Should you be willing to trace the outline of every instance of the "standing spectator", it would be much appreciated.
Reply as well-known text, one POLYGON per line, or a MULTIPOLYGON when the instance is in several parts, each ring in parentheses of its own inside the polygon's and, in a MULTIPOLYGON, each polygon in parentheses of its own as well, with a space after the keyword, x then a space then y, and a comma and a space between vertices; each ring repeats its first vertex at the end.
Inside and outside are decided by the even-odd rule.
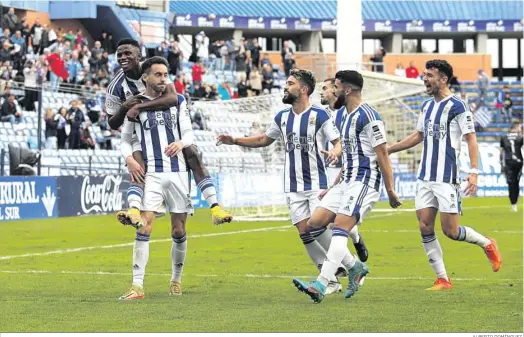
POLYGON ((284 69, 286 76, 289 76, 289 74, 295 63, 294 58, 294 54, 292 49, 289 45, 289 41, 284 41, 284 44, 281 53, 282 61, 284 68, 284 69))
POLYGON ((50 77, 51 87, 53 91, 57 90, 60 84, 60 78, 66 81, 69 77, 69 74, 66 68, 64 61, 61 57, 61 49, 57 49, 54 53, 49 55, 46 59, 49 65, 50 73, 50 77))
POLYGON ((31 39, 31 33, 29 25, 27 22, 26 18, 25 17, 22 21, 21 31, 22 35, 25 40, 25 45, 28 46, 30 45, 31 39))
POLYGON ((143 39, 140 42, 140 49, 141 61, 142 61, 146 59, 148 55, 147 48, 143 39))
POLYGON ((240 43, 238 47, 236 48, 235 53, 235 62, 237 77, 237 81, 239 82, 242 75, 247 75, 248 57, 249 59, 248 51, 245 45, 245 40, 243 37, 240 39, 240 43))
POLYGON ((265 64, 269 64, 271 67, 272 70, 272 64, 269 58, 269 54, 266 53, 263 56, 262 60, 261 58, 261 65, 264 66, 265 64))
POLYGON ((27 61, 26 65, 23 71, 24 77, 25 96, 23 101, 24 109, 27 111, 35 111, 35 103, 38 98, 38 94, 37 90, 38 86, 38 80, 39 62, 27 61))
POLYGON ((11 42, 15 45, 19 45, 21 49, 21 53, 24 54, 27 52, 27 46, 20 30, 18 30, 12 35, 11 40, 11 42))
POLYGON ((253 68, 250 74, 250 78, 249 79, 251 90, 255 96, 261 95, 260 94, 262 90, 262 77, 258 70, 258 68, 253 68))
POLYGON ((4 27, 9 29, 12 33, 13 32, 20 29, 21 28, 20 21, 16 15, 15 16, 15 11, 13 7, 9 8, 8 13, 5 14, 3 18, 3 22, 4 27))
POLYGON ((83 69, 82 63, 79 60, 78 55, 79 57, 78 51, 75 50, 71 55, 71 58, 68 63, 69 81, 69 83, 76 83, 77 81, 77 77, 79 76, 83 69))
POLYGON ((257 68, 260 67, 260 54, 262 50, 262 48, 258 43, 258 39, 256 38, 252 39, 253 45, 251 49, 251 54, 252 66, 257 68))
POLYGON ((83 35, 83 31, 80 29, 78 29, 75 38, 75 44, 74 48, 77 49, 82 49, 84 45, 88 45, 88 41, 87 40, 83 35))
POLYGON ((169 73, 174 76, 175 76, 179 73, 180 69, 180 61, 183 57, 183 55, 182 51, 179 46, 177 40, 176 42, 175 40, 171 42, 171 45, 168 51, 168 55, 167 59, 169 64, 169 73))
POLYGON ((207 66, 209 61, 209 39, 202 30, 196 37, 196 40, 197 56, 203 63, 203 64, 207 66))
POLYGON ((67 41, 71 43, 69 44, 74 44, 76 38, 75 34, 74 34, 72 29, 70 29, 67 34, 66 34, 63 36, 65 40, 64 42, 64 44, 66 40, 67 41))
POLYGON ((40 23, 39 18, 36 18, 30 32, 31 34, 31 45, 35 54, 40 54, 40 46, 42 38, 43 32, 43 28, 40 23))
POLYGON ((49 25, 44 25, 44 27, 47 31, 49 43, 49 50, 52 52, 57 48, 59 40, 57 34, 53 28, 48 26, 49 25))
POLYGON ((164 41, 162 41, 160 45, 159 45, 155 51, 155 56, 158 56, 162 57, 167 58, 168 54, 168 52, 167 43, 164 41))
POLYGON ((511 122, 512 116, 512 109, 513 103, 510 94, 509 86, 505 85, 499 92, 497 96, 496 104, 495 106, 498 112, 496 119, 498 122, 501 116, 502 118, 502 122, 511 122))
POLYGON ((8 99, 4 100, 3 105, 2 103, 0 114, 0 121, 5 122, 10 122, 11 124, 20 123, 22 114, 21 112, 17 111, 17 109, 15 101, 15 96, 11 94, 8 99))
POLYGON ((102 47, 101 42, 99 41, 95 41, 94 47, 91 50, 91 56, 94 57, 95 57, 100 54, 101 55, 103 54, 104 50, 102 47))
POLYGON ((406 77, 406 71, 401 63, 398 63, 396 68, 395 71, 395 75, 399 77, 406 77))
POLYGON ((479 69, 478 72, 478 78, 477 82, 478 90, 478 101, 477 105, 484 104, 489 90, 490 83, 490 79, 488 75, 482 70, 484 69, 479 69))
POLYGON ((192 77, 193 83, 199 83, 199 85, 202 81, 202 76, 204 72, 200 59, 197 59, 197 62, 193 65, 192 70, 192 77))
POLYGON ((71 103, 71 107, 68 112, 68 120, 71 125, 71 128, 69 136, 69 149, 79 149, 82 135, 82 126, 85 121, 84 113, 80 109, 78 106, 78 101, 74 100, 71 103))
POLYGON ((112 41, 109 39, 108 34, 106 31, 103 31, 100 38, 101 46, 101 47, 103 50, 108 52, 108 54, 113 54, 114 52, 112 45, 112 41))
POLYGON ((405 69, 406 75, 406 77, 409 78, 417 79, 419 76, 419 72, 415 66, 414 67, 413 61, 410 61, 409 63, 409 67, 405 69))
POLYGON ((248 86, 245 75, 244 75, 240 77, 240 82, 237 83, 237 88, 238 96, 239 98, 243 98, 248 97, 248 86))
POLYGON ((67 138, 66 128, 67 120, 67 110, 65 107, 61 107, 58 112, 57 117, 58 122, 57 123, 57 141, 58 149, 65 149, 65 146, 67 138))
POLYGON ((273 88, 273 80, 274 82, 273 75, 273 70, 270 64, 266 63, 264 63, 263 68, 262 79, 263 77, 262 87, 263 91, 268 91, 266 92, 270 93, 272 88, 273 88))
POLYGON ((289 41, 284 41, 282 51, 281 50, 282 63, 285 63, 286 57, 289 54, 293 54, 293 50, 292 49, 289 45, 289 41))
POLYGON ((45 149, 57 149, 57 129, 59 120, 58 119, 58 115, 56 115, 52 109, 47 109, 44 117, 45 123, 45 136, 46 140, 45 149))
POLYGON ((184 95, 185 91, 185 86, 183 73, 182 75, 181 73, 177 75, 175 83, 175 86, 177 93, 184 95))
POLYGON ((372 65, 372 71, 374 72, 383 73, 384 71, 384 58, 386 55, 386 50, 382 47, 381 47, 376 51, 375 55, 370 58, 370 60, 373 64, 372 65))
POLYGON ((42 53, 46 48, 47 48, 50 46, 49 33, 49 28, 47 24, 44 24, 42 30, 42 34, 40 48, 42 53))
POLYGON ((10 41, 11 34, 9 29, 7 28, 5 28, 0 36, 0 45, 3 45, 5 41, 10 41))

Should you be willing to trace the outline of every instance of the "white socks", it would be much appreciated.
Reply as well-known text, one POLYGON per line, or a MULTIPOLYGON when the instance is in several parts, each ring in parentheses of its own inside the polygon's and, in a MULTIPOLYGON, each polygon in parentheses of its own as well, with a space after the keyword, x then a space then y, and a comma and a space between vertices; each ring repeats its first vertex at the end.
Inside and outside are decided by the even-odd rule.
POLYGON ((339 228, 334 228, 331 243, 329 249, 327 253, 327 258, 323 265, 321 272, 318 279, 322 284, 327 285, 328 283, 334 276, 343 259, 346 257, 346 261, 349 265, 351 259, 348 255, 351 255, 349 251, 347 246, 348 238, 348 233, 346 230, 339 228))
POLYGON ((443 255, 441 247, 436 236, 434 232, 430 234, 422 234, 422 238, 423 246, 425 250, 429 262, 433 270, 438 278, 443 278, 449 281, 446 271, 443 259, 443 255))
POLYGON ((469 243, 475 244, 483 248, 484 248, 491 243, 490 240, 481 234, 477 232, 471 228, 466 226, 459 226, 459 234, 457 240, 460 241, 465 241, 469 243))
POLYGON ((187 248, 187 237, 185 233, 182 237, 178 238, 173 237, 173 241, 171 250, 172 268, 172 276, 171 281, 181 282, 184 264, 186 256, 187 248))
POLYGON ((133 267, 132 265, 133 273, 133 280, 132 284, 137 285, 143 287, 144 282, 145 270, 148 261, 149 253, 149 246, 150 234, 142 234, 137 232, 134 244, 133 253, 133 267))
POLYGON ((206 176, 199 182, 198 183, 198 187, 201 191, 202 194, 210 207, 211 207, 216 204, 218 204, 217 194, 216 189, 210 176, 206 176))

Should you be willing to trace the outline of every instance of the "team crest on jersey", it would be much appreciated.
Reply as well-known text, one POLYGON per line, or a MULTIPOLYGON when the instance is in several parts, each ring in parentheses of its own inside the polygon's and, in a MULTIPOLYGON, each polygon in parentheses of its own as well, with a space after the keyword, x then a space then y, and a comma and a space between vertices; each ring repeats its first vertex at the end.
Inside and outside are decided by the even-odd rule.
POLYGON ((315 116, 311 116, 309 119, 309 125, 311 125, 311 126, 315 124, 315 120, 316 120, 315 116))

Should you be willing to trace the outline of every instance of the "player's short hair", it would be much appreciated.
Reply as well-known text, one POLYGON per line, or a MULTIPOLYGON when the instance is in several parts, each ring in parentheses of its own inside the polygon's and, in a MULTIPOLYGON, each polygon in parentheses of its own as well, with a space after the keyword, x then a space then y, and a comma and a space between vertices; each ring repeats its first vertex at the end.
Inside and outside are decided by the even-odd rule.
POLYGON ((341 70, 336 73, 335 78, 335 79, 339 79, 341 83, 349 84, 352 89, 355 90, 362 90, 364 83, 363 77, 362 76, 358 71, 352 70, 341 70))
POLYGON ((453 68, 446 60, 434 59, 433 60, 427 61, 425 66, 427 70, 428 69, 434 68, 436 69, 442 74, 448 77, 447 83, 449 84, 453 76, 453 68))
POLYGON ((328 82, 332 85, 334 85, 336 79, 334 78, 328 78, 324 80, 324 82, 328 82))
POLYGON ((289 75, 294 77, 300 82, 308 87, 308 96, 310 96, 313 92, 315 88, 316 82, 316 80, 312 72, 308 70, 302 69, 292 69, 289 75))
POLYGON ((169 65, 167 60, 163 57, 158 56, 154 56, 144 61, 141 67, 142 71, 142 73, 149 73, 152 67, 152 65, 156 64, 160 64, 165 65, 169 70, 169 65))
POLYGON ((117 48, 123 45, 130 45, 134 46, 138 48, 140 48, 140 44, 135 40, 131 38, 124 38, 120 40, 117 45, 117 48))

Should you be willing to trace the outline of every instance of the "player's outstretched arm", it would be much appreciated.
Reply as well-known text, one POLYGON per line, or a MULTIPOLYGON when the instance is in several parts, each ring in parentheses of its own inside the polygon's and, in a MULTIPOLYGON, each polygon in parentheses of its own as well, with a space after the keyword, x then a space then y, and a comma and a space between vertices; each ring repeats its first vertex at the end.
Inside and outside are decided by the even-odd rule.
POLYGON ((470 160, 470 165, 471 169, 469 174, 467 178, 467 186, 465 190, 465 195, 474 195, 477 190, 478 163, 478 145, 477 140, 476 133, 472 132, 464 135, 465 141, 467 142, 470 160))
POLYGON ((393 172, 391 166, 390 160, 387 149, 386 145, 387 144, 383 143, 375 147, 375 149, 377 156, 377 161, 384 179, 384 186, 386 189, 389 199, 390 206, 393 208, 397 208, 402 204, 394 189, 393 172))
POLYGON ((217 136, 217 146, 224 144, 225 145, 235 145, 252 148, 256 148, 268 146, 272 144, 276 140, 269 137, 265 134, 247 137, 240 137, 236 138, 230 135, 226 134, 221 134, 217 136))
POLYGON ((167 84, 166 89, 161 96, 155 99, 140 103, 129 110, 128 115, 133 118, 137 116, 140 111, 151 110, 166 110, 172 107, 178 107, 178 97, 174 83, 169 83, 171 84, 167 84))
POLYGON ((417 145, 423 141, 423 133, 418 131, 416 131, 401 141, 387 147, 387 151, 390 155, 391 154, 409 149, 417 145))

